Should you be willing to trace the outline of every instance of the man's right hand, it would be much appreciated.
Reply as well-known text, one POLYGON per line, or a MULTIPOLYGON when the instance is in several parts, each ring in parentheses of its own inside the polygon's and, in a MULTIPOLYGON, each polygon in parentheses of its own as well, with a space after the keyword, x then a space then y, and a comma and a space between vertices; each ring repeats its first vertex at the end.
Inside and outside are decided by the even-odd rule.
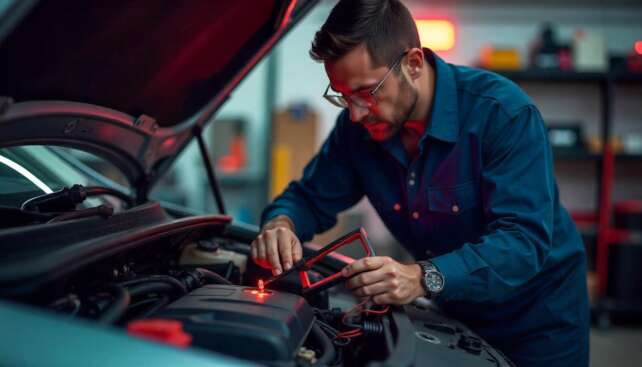
POLYGON ((295 234, 293 222, 286 216, 277 216, 264 225, 260 233, 251 245, 251 252, 253 261, 263 268, 271 268, 273 275, 278 275, 290 269, 294 263, 302 258, 302 248, 299 240, 295 234))

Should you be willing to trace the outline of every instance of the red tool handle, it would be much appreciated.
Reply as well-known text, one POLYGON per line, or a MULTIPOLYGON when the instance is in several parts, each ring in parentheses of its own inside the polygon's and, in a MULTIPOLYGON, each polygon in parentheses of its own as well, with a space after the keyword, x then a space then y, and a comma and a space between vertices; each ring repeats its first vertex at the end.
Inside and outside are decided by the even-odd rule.
POLYGON ((366 232, 364 228, 360 228, 345 235, 322 248, 304 260, 304 264, 300 269, 300 279, 302 286, 303 294, 315 291, 320 291, 333 286, 339 282, 342 278, 340 271, 313 283, 310 282, 307 271, 311 269, 313 265, 329 254, 340 248, 353 242, 358 239, 365 252, 365 256, 374 256, 374 251, 370 243, 366 232))

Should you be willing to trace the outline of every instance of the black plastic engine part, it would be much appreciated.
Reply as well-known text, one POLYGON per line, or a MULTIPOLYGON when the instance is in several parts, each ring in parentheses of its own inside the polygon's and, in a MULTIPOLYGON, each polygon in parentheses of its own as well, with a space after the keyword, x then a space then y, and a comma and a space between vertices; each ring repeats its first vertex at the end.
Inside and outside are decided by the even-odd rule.
POLYGON ((297 351, 302 345, 311 329, 314 321, 313 310, 303 298, 292 294, 270 291, 265 295, 255 294, 257 289, 228 285, 207 285, 192 292, 154 314, 154 318, 172 319, 182 321, 184 330, 193 336, 193 345, 230 355, 263 362, 282 362, 294 360, 297 351))

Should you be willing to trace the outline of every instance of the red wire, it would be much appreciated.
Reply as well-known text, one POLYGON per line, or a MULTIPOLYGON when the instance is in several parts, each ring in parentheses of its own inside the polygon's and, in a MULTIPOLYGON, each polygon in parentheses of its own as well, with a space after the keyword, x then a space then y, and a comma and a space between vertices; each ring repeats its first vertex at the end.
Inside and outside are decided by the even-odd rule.
MULTIPOLYGON (((380 314, 384 314, 389 311, 390 307, 388 306, 380 310, 373 310, 364 308, 364 306, 370 299, 366 299, 345 312, 342 318, 342 323, 345 324, 348 316, 353 313, 380 314)), ((341 338, 351 339, 352 338, 363 335, 363 331, 362 328, 356 328, 354 329, 348 330, 340 333, 336 335, 334 339, 341 338)))

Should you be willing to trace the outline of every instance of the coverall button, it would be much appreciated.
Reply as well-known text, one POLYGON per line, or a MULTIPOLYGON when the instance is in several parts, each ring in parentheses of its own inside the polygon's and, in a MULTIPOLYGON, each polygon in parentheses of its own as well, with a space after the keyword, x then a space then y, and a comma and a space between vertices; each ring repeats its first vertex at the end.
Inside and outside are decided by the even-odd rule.
POLYGON ((415 172, 410 172, 410 176, 411 178, 415 178, 415 172))
POLYGON ((458 205, 456 204, 454 204, 451 209, 452 209, 453 214, 454 213, 458 213, 460 209, 458 205))
POLYGON ((415 184, 415 180, 414 179, 410 179, 409 181, 409 185, 412 186, 415 184))
POLYGON ((398 203, 395 203, 393 207, 394 210, 398 212, 399 210, 400 212, 401 207, 402 206, 398 203))
POLYGON ((419 216, 419 212, 416 211, 412 213, 412 217, 415 219, 419 219, 420 215, 419 216))

